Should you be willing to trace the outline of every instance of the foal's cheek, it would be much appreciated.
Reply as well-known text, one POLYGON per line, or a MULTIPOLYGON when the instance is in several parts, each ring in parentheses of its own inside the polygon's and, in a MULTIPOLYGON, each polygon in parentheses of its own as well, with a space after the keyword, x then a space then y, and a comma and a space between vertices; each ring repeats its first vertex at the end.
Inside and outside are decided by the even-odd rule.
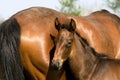
POLYGON ((69 55, 70 57, 70 53, 71 49, 69 48, 68 48, 66 50, 65 48, 64 54, 62 56, 63 59, 68 59, 69 55))

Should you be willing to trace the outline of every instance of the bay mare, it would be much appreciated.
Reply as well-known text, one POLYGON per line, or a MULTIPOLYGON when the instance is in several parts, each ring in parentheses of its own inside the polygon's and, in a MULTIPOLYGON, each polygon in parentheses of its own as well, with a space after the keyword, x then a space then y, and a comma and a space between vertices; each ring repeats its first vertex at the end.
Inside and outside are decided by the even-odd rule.
MULTIPOLYGON (((58 32, 57 31, 54 26, 54 22, 56 17, 58 17, 61 24, 66 23, 68 23, 70 18, 72 17, 76 22, 76 31, 85 39, 86 39, 89 44, 94 48, 96 52, 101 53, 103 53, 113 58, 119 59, 120 49, 120 19, 115 15, 108 12, 104 10, 95 12, 87 16, 82 17, 75 16, 71 16, 48 8, 40 7, 31 7, 33 8, 26 9, 19 12, 15 14, 7 20, 3 22, 0 26, 0 60, 3 79, 4 80, 24 80, 24 76, 25 74, 25 79, 28 80, 45 80, 46 76, 47 76, 47 72, 52 72, 49 70, 49 64, 52 58, 53 54, 51 54, 53 50, 52 50, 54 46, 53 42, 50 36, 50 34, 55 37, 56 37, 58 32), (23 74, 23 69, 24 71, 24 75, 23 74)), ((61 80, 65 79, 64 75, 61 80)), ((57 77, 58 78, 60 79, 61 78, 57 77)))
MULTIPOLYGON (((113 59, 105 55, 95 52, 93 48, 87 43, 85 39, 84 39, 75 31, 76 27, 75 21, 72 18, 70 24, 62 24, 56 25, 56 29, 58 30, 58 34, 57 38, 53 39, 55 43, 56 48, 55 49, 55 53, 52 62, 52 67, 57 70, 59 71, 63 65, 67 65, 65 64, 64 64, 67 60, 68 66, 65 66, 69 68, 74 76, 74 79, 72 80, 120 80, 120 75, 119 77, 120 71, 120 60, 113 59)), ((56 19, 56 23, 54 24, 58 24, 59 23, 58 19, 56 19)))

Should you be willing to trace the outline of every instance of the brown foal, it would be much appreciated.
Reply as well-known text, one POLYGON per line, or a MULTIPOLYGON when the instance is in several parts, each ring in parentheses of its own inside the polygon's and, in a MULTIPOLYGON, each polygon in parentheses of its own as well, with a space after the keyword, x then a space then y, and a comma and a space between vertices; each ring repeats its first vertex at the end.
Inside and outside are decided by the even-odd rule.
POLYGON ((57 38, 54 39, 55 47, 56 45, 55 52, 52 62, 52 66, 59 71, 66 61, 68 62, 70 69, 73 74, 75 78, 74 80, 120 80, 120 75, 119 77, 120 71, 120 60, 116 60, 109 57, 105 55, 95 52, 95 50, 88 44, 86 40, 81 37, 75 30, 76 28, 76 24, 74 20, 72 18, 71 21, 69 24, 61 24, 59 23, 58 19, 56 19, 55 24, 59 24, 55 26, 58 31, 58 35, 57 38))

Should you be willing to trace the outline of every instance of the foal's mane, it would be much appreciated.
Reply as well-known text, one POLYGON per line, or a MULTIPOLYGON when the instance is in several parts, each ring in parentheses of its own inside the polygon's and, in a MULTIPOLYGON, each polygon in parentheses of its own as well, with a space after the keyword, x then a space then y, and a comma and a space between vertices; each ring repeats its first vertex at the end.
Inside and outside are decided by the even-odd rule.
POLYGON ((95 51, 95 49, 91 47, 87 41, 87 40, 82 37, 81 38, 81 34, 80 36, 75 30, 75 34, 78 36, 79 40, 81 43, 83 47, 87 47, 91 49, 92 50, 88 50, 91 51, 92 54, 96 57, 98 58, 96 59, 102 60, 106 60, 111 61, 120 62, 120 60, 119 59, 115 59, 110 57, 109 56, 104 54, 105 53, 99 53, 95 51))
POLYGON ((102 59, 113 59, 111 58, 110 57, 106 55, 101 53, 97 53, 94 49, 95 48, 92 48, 89 44, 86 39, 82 38, 81 35, 77 34, 79 33, 75 31, 75 34, 78 36, 79 40, 81 43, 83 47, 88 47, 92 50, 90 50, 94 56, 102 59))

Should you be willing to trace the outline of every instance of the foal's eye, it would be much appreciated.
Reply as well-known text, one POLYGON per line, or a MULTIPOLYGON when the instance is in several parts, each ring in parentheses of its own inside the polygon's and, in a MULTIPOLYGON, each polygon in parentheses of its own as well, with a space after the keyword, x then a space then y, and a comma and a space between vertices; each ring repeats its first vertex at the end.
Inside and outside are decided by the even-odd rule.
POLYGON ((70 47, 73 40, 71 39, 69 39, 66 44, 66 47, 70 47))

